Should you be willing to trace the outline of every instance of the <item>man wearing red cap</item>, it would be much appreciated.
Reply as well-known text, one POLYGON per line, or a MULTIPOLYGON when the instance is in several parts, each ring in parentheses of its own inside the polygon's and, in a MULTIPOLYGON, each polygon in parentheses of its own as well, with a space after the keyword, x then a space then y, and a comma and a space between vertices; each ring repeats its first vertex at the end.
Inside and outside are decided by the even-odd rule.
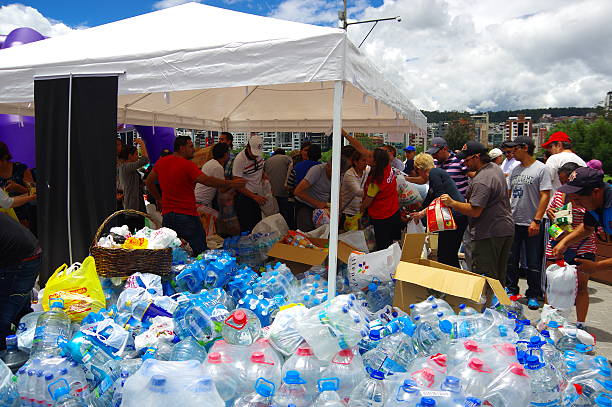
POLYGON ((554 132, 546 142, 542 144, 542 147, 548 150, 551 154, 546 163, 551 175, 552 183, 552 187, 551 196, 553 196, 556 190, 561 187, 561 185, 558 174, 559 168, 569 162, 573 162, 581 166, 586 166, 586 163, 576 154, 571 150, 571 140, 567 134, 561 131, 554 132))

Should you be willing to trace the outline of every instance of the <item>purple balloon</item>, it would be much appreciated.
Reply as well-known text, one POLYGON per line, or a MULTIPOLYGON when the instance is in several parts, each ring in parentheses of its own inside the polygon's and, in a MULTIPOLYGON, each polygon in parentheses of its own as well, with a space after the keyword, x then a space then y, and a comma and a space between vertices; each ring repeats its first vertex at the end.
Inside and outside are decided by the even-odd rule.
POLYGON ((159 158, 160 154, 163 149, 167 149, 173 151, 175 136, 173 128, 154 126, 156 127, 135 125, 134 126, 141 137, 145 142, 151 163, 155 163, 159 158))
POLYGON ((35 30, 31 28, 27 27, 22 27, 14 30, 9 33, 5 39, 2 45, 1 49, 9 48, 15 46, 29 43, 45 39, 45 37, 35 30))
POLYGON ((22 162, 30 168, 36 168, 35 137, 35 118, 30 116, 6 115, 0 113, 0 141, 6 143, 12 156, 14 161, 22 162))

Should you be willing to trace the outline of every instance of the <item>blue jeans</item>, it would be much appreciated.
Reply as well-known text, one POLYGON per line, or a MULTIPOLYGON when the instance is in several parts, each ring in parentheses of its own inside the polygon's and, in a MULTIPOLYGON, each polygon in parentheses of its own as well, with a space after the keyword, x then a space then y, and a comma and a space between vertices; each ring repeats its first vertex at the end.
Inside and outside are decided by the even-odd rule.
POLYGON ((40 271, 41 261, 40 255, 30 260, 23 261, 13 266, 0 268, 0 349, 3 349, 5 345, 5 338, 10 332, 11 324, 18 324, 17 319, 24 308, 30 304, 30 295, 40 271))
POLYGON ((178 237, 187 241, 193 250, 194 257, 207 249, 205 232, 199 217, 172 212, 163 215, 163 221, 162 225, 176 231, 178 237))
POLYGON ((524 242, 525 253, 527 261, 527 276, 528 288, 525 294, 527 298, 538 298, 543 296, 541 272, 543 256, 544 232, 544 226, 540 226, 540 233, 531 237, 528 236, 528 226, 515 225, 515 234, 507 269, 507 287, 512 294, 519 294, 518 280, 519 282, 519 262, 521 254, 521 248, 524 242))

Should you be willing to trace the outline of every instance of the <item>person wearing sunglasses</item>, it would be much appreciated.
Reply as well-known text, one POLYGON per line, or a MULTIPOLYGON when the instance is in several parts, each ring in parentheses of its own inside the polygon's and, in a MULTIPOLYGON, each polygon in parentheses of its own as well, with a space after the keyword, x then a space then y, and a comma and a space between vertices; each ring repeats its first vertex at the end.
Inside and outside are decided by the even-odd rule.
MULTIPOLYGON (((565 193, 572 204, 584 207, 586 211, 583 222, 575 229, 556 244, 552 251, 552 257, 557 258, 562 258, 564 253, 574 244, 594 233, 596 228, 601 226, 608 236, 612 235, 612 186, 603 181, 603 171, 587 167, 580 167, 570 174, 568 182, 560 187, 558 191, 565 193)), ((575 258, 575 262, 579 265, 577 270, 583 273, 592 274, 598 271, 612 271, 612 259, 594 261, 586 259, 575 258)))

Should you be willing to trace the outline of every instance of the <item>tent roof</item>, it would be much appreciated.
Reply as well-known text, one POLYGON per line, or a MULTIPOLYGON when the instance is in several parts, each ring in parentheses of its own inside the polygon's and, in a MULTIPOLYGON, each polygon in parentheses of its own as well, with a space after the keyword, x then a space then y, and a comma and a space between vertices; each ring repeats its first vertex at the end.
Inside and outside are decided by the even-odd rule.
POLYGON ((355 131, 406 132, 423 133, 426 126, 425 116, 359 52, 343 30, 304 24, 247 14, 194 3, 190 3, 0 51, 0 113, 33 115, 33 78, 38 77, 119 73, 118 121, 136 124, 242 131, 282 130, 289 131, 329 131, 331 127, 333 91, 333 81, 344 80, 346 84, 343 105, 344 128, 355 131))

